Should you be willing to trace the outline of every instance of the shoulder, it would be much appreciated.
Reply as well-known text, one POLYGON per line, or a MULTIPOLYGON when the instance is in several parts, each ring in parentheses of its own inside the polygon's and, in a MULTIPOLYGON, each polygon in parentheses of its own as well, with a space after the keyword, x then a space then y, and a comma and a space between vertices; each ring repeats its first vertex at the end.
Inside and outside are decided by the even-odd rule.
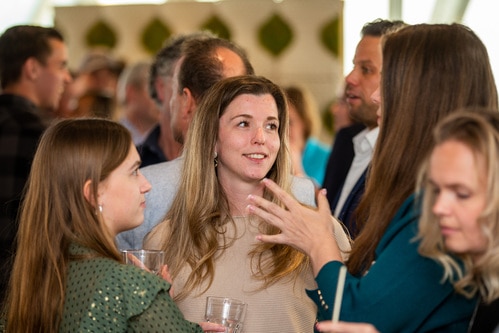
POLYGON ((165 242, 169 232, 170 228, 170 220, 165 220, 157 225, 145 236, 144 241, 144 248, 149 249, 160 249, 165 242))
POLYGON ((141 168, 140 170, 146 178, 152 177, 157 178, 174 177, 178 179, 177 174, 179 175, 181 171, 183 163, 183 159, 180 157, 171 161, 164 162, 151 165, 141 168))
POLYGON ((341 129, 337 132, 336 137, 352 137, 352 138, 366 128, 364 124, 358 123, 356 123, 349 126, 345 127, 341 129))
MULTIPOLYGON (((140 169, 141 172, 150 183, 153 184, 151 191, 146 196, 149 205, 153 205, 155 209, 159 209, 163 211, 166 204, 165 199, 171 201, 176 193, 179 185, 183 163, 183 159, 179 158, 171 161, 151 165, 140 169), (161 205, 157 207, 156 205, 161 205)), ((146 209, 146 220, 150 212, 154 214, 157 212, 152 212, 148 209, 146 209)), ((162 219, 167 210, 165 212, 160 214, 162 219)))
POLYGON ((418 219, 420 214, 420 208, 416 194, 411 194, 402 204, 396 213, 393 219, 395 221, 401 221, 407 223, 411 222, 418 219))
POLYGON ((34 137, 38 137, 45 130, 45 126, 38 114, 38 110, 35 105, 28 100, 22 97, 13 95, 3 94, 5 95, 0 95, 0 126, 10 131, 8 132, 17 132, 21 133, 24 132, 32 132, 34 137))
POLYGON ((315 199, 315 186, 311 179, 303 177, 293 176, 292 177, 291 190, 293 195, 295 196, 297 200, 304 204, 312 206, 316 206, 315 199))
POLYGON ((413 194, 406 199, 394 216, 387 228, 378 246, 378 251, 388 246, 388 244, 393 243, 397 239, 397 243, 404 244, 408 242, 417 248, 417 242, 414 242, 418 229, 418 223, 420 215, 420 209, 417 203, 415 194, 413 194))
POLYGON ((88 291, 92 296, 92 302, 96 304, 96 311, 110 306, 116 309, 120 309, 125 312, 128 318, 139 314, 149 307, 157 296, 159 292, 163 290, 167 292, 171 285, 159 277, 131 265, 126 265, 111 259, 105 258, 96 258, 87 260, 73 262, 70 279, 72 285, 80 290, 88 284, 88 291))

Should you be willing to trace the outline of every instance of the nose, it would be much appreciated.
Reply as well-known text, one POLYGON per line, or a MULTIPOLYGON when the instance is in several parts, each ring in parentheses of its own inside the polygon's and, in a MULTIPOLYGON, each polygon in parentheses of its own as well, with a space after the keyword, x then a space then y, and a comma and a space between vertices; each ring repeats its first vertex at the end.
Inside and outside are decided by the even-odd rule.
POLYGON ((349 85, 356 85, 358 83, 358 79, 356 73, 355 74, 355 69, 352 69, 350 73, 345 77, 345 82, 349 85))
POLYGON ((152 187, 152 186, 148 180, 141 174, 142 180, 140 188, 141 193, 146 193, 150 191, 152 187))
POLYGON ((73 80, 71 75, 68 69, 65 70, 64 78, 64 82, 67 84, 72 82, 73 80))
POLYGON ((262 127, 258 127, 256 130, 255 134, 253 138, 253 143, 256 144, 260 144, 260 145, 265 143, 265 135, 264 131, 262 127))
POLYGON ((432 211, 436 216, 441 217, 449 214, 449 208, 448 201, 445 196, 444 194, 440 193, 435 196, 435 200, 432 209, 432 211))
POLYGON ((381 102, 380 89, 379 86, 373 93, 371 96, 371 99, 373 103, 379 106, 380 106, 381 102))

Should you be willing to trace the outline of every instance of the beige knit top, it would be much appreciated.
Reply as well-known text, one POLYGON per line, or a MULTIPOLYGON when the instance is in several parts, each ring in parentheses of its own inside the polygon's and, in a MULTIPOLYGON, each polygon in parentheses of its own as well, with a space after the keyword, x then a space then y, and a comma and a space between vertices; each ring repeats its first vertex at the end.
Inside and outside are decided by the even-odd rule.
MULTIPOLYGON (((304 289, 317 289, 311 269, 303 273, 296 279, 287 278, 264 289, 260 289, 262 282, 252 277, 252 273, 249 253, 257 241, 255 237, 259 233, 256 219, 252 217, 235 217, 235 229, 229 222, 226 235, 233 235, 238 239, 217 258, 213 283, 205 293, 198 295, 206 286, 201 286, 184 299, 176 303, 187 320, 198 322, 205 321, 204 317, 206 296, 221 296, 235 298, 245 302, 248 304, 246 317, 244 321, 244 333, 275 332, 312 332, 316 314, 316 306, 306 294, 304 289)), ((168 227, 167 221, 159 224, 144 241, 144 247, 148 249, 159 249, 161 245, 161 239, 168 227)), ((186 267, 173 282, 173 288, 176 293, 181 292, 190 271, 190 267, 186 267)))

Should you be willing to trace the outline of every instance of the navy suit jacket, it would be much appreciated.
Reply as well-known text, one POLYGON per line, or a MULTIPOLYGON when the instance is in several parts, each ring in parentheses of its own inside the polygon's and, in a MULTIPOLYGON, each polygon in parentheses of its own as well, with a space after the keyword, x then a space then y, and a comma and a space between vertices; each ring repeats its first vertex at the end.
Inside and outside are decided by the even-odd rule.
POLYGON ((323 184, 323 187, 327 189, 327 196, 332 212, 334 212, 338 198, 354 157, 353 137, 365 128, 365 125, 357 123, 339 130, 335 137, 334 143, 332 149, 328 162, 325 176, 323 184))
MULTIPOLYGON (((362 174, 352 189, 344 203, 339 215, 336 217, 343 222, 349 231, 351 237, 354 239, 358 233, 356 226, 356 220, 354 214, 354 212, 358 205, 364 192, 367 173, 369 167, 367 167, 362 174)), ((339 193, 335 201, 337 202, 339 198, 339 193)))

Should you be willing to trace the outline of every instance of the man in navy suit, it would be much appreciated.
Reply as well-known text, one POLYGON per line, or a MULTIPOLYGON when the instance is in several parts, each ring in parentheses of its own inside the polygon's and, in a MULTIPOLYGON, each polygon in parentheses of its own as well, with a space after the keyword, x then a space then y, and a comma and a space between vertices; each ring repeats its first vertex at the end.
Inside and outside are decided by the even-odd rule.
POLYGON ((357 46, 353 62, 354 67, 346 78, 346 94, 352 118, 360 123, 352 125, 341 130, 337 134, 329 160, 323 185, 327 190, 327 194, 332 213, 347 226, 353 238, 358 233, 355 223, 354 212, 364 191, 366 176, 378 134, 377 119, 376 113, 378 106, 372 101, 371 96, 379 87, 382 61, 381 37, 386 33, 404 25, 403 21, 391 21, 379 19, 364 25, 361 32, 362 37, 357 46))

